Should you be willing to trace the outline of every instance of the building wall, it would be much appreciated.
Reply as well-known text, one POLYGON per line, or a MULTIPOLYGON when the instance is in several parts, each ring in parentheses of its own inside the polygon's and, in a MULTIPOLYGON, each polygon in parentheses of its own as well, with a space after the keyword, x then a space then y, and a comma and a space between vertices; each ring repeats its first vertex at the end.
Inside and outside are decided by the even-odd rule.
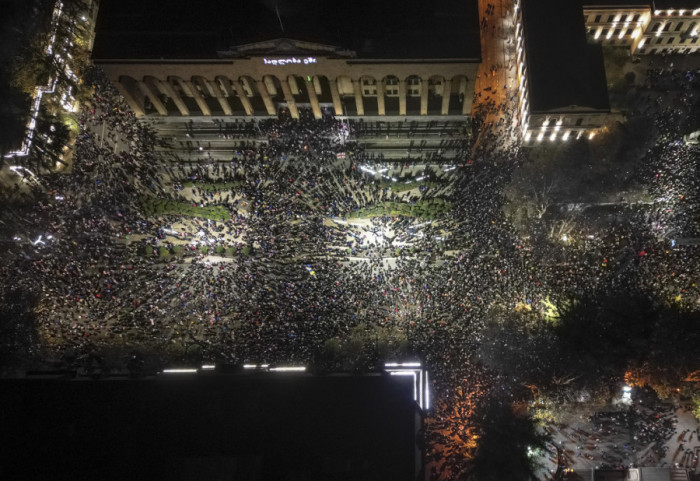
POLYGON ((651 11, 648 5, 612 7, 584 7, 583 14, 589 40, 599 42, 605 45, 632 46, 638 42, 648 23, 651 16, 651 11))
POLYGON ((529 125, 524 138, 526 144, 535 144, 540 142, 573 140, 583 137, 593 138, 598 130, 612 119, 610 112, 586 111, 573 111, 568 111, 540 113, 531 113, 529 125))
POLYGON ((523 22, 521 10, 521 0, 514 0, 514 17, 517 59, 517 69, 516 76, 518 84, 518 120, 525 145, 535 145, 541 142, 568 141, 586 136, 590 138, 612 118, 609 111, 585 110, 572 109, 543 112, 532 112, 529 103, 529 85, 526 52, 525 44, 527 40, 524 35, 523 22))
POLYGON ((138 115, 202 115, 206 116, 247 115, 277 115, 279 107, 288 109, 293 117, 298 117, 299 106, 309 106, 317 118, 321 117, 323 108, 329 108, 337 115, 376 116, 397 115, 414 116, 437 115, 470 115, 478 66, 477 62, 379 62, 345 58, 339 59, 302 55, 277 56, 201 61, 97 61, 138 115))
POLYGON ((655 10, 650 21, 637 48, 636 53, 645 54, 680 53, 696 53, 700 47, 698 40, 698 31, 700 27, 700 8, 693 10, 655 10))
POLYGON ((700 8, 692 10, 654 10, 647 4, 637 6, 584 6, 583 13, 589 39, 607 45, 628 46, 633 54, 693 53, 700 49, 698 38, 698 30, 700 26, 700 8))
POLYGON ((513 14, 514 18, 516 45, 516 78, 518 89, 518 99, 517 118, 522 135, 526 135, 529 122, 529 93, 528 88, 529 88, 525 42, 522 15, 522 9, 520 3, 521 0, 514 0, 514 9, 513 14))

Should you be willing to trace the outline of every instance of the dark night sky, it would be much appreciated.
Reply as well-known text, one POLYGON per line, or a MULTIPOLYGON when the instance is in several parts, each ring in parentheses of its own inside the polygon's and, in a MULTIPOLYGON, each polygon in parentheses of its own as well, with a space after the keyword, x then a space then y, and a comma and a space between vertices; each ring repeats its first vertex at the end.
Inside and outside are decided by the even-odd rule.
POLYGON ((354 0, 350 2, 335 2, 327 0, 265 0, 193 2, 182 0, 163 2, 135 0, 108 0, 102 2, 98 19, 97 33, 93 54, 95 58, 216 58, 216 52, 232 46, 279 38, 289 38, 338 46, 357 51, 358 57, 371 58, 479 58, 481 53, 479 35, 477 1, 439 0, 428 3, 417 0, 354 0), (280 17, 285 30, 280 28, 280 17))

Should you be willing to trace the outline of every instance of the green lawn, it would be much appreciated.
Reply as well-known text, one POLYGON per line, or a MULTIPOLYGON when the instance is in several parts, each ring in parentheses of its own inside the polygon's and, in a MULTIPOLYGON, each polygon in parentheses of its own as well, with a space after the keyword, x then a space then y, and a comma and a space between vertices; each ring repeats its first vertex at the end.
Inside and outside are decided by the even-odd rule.
POLYGON ((446 214, 452 210, 452 203, 443 199, 437 198, 419 201, 414 204, 402 202, 393 202, 389 201, 380 203, 374 206, 360 209, 349 214, 347 218, 373 217, 385 215, 400 215, 408 217, 415 217, 429 219, 434 219, 446 214))
POLYGON ((432 188, 438 187, 442 184, 432 181, 422 181, 418 182, 414 181, 407 182, 392 182, 383 180, 377 183, 381 188, 391 188, 393 192, 402 192, 418 188, 421 186, 424 186, 432 188))
POLYGON ((231 213, 223 206, 196 206, 191 203, 160 199, 153 197, 143 197, 140 202, 146 216, 163 215, 179 215, 183 216, 204 218, 219 221, 223 221, 231 217, 231 213))
POLYGON ((185 187, 195 187, 206 191, 215 192, 226 191, 236 189, 241 187, 244 183, 243 181, 239 181, 216 183, 195 182, 191 181, 186 181, 181 183, 185 187))

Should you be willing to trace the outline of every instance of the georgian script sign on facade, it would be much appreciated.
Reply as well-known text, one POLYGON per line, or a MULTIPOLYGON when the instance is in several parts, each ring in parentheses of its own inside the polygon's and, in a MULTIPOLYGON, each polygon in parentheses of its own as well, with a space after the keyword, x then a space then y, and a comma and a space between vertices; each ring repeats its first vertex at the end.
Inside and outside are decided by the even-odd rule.
POLYGON ((269 65, 278 65, 299 64, 303 64, 307 65, 316 63, 317 59, 314 57, 307 57, 303 58, 293 57, 289 57, 285 58, 273 59, 263 58, 264 64, 269 65))

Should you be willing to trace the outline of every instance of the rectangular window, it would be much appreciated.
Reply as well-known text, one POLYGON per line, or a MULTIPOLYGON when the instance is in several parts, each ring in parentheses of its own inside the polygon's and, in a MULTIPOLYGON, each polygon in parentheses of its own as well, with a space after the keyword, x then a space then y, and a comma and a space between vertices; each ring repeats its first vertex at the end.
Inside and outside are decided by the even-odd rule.
POLYGON ((669 32, 672 25, 672 23, 671 22, 667 22, 663 30, 665 32, 669 32))
POLYGON ((684 22, 679 22, 674 30, 675 31, 680 31, 683 26, 684 22))
POLYGON ((594 23, 600 23, 601 19, 601 15, 597 15, 594 20, 594 23))
POLYGON ((631 28, 626 31, 626 35, 628 36, 632 35, 633 31, 633 29, 631 28))
POLYGON ((625 22, 627 18, 627 15, 625 14, 621 16, 620 21, 621 22, 625 22))
POLYGON ((661 43, 663 39, 662 37, 658 37, 657 39, 656 37, 656 42, 654 43, 659 44, 661 43))
POLYGON ((614 20, 614 15, 609 15, 608 18, 607 22, 613 22, 614 20))
POLYGON ((674 43, 672 42, 676 39, 674 37, 670 37, 669 39, 668 37, 667 44, 669 44, 674 43))
POLYGON ((601 36, 605 37, 607 35, 608 31, 608 29, 603 29, 601 32, 601 36))
POLYGON ((576 126, 581 126, 583 122, 583 118, 578 118, 576 121, 576 126))
POLYGON ((621 31, 621 29, 615 29, 613 33, 616 39, 618 37, 621 31))
POLYGON ((639 21, 640 17, 640 14, 635 14, 633 18, 634 23, 635 22, 639 21))

